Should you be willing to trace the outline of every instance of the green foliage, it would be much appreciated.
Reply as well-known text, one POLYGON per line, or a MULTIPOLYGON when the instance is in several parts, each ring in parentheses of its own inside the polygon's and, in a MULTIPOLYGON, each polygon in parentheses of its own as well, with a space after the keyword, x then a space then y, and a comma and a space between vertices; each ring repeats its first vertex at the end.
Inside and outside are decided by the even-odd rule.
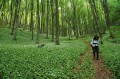
POLYGON ((119 53, 120 49, 120 31, 119 33, 120 27, 118 26, 113 26, 111 27, 110 28, 110 32, 112 30, 113 33, 115 37, 114 39, 110 39, 109 37, 109 33, 105 34, 103 39, 104 41, 104 45, 103 43, 100 47, 100 51, 102 51, 102 57, 104 61, 106 66, 111 70, 113 75, 113 79, 119 79, 120 77, 120 71, 119 73, 120 69, 120 60, 119 62, 120 58, 120 51, 119 53))
POLYGON ((109 4, 109 9, 110 13, 111 23, 113 25, 120 25, 120 0, 108 0, 109 4))
POLYGON ((110 30, 110 37, 111 37, 110 39, 108 39, 108 41, 112 42, 112 43, 117 43, 120 44, 120 31, 119 30, 120 30, 120 27, 119 26, 112 26, 112 27, 111 26, 109 30, 110 30), (111 39, 112 38, 112 39, 111 39))
POLYGON ((30 32, 20 30, 19 29, 17 34, 18 36, 17 35, 18 40, 16 41, 12 40, 13 36, 11 34, 10 36, 11 30, 6 28, 1 28, 0 31, 0 38, 1 36, 0 40, 0 44, 3 44, 1 45, 6 44, 4 45, 9 44, 30 44, 34 42, 32 42, 30 36, 31 38, 30 32))
POLYGON ((104 61, 105 61, 105 65, 112 71, 112 73, 117 79, 120 78, 120 71, 119 73, 120 69, 120 60, 119 62, 120 58, 120 54, 119 53, 120 49, 119 51, 120 45, 115 44, 106 42, 101 46, 101 49, 104 61))
POLYGON ((120 38, 116 38, 114 39, 109 39, 108 41, 112 43, 116 43, 120 44, 120 38))
MULTIPOLYGON (((30 33, 26 31, 18 31, 18 40, 16 41, 12 41, 12 37, 9 32, 10 32, 10 30, 6 28, 2 28, 1 30, 0 28, 0 57, 0 73, 4 73, 2 75, 4 79, 34 79, 58 79, 60 78, 65 79, 69 79, 71 75, 75 75, 73 73, 73 68, 79 61, 79 56, 84 53, 85 49, 86 51, 87 46, 79 40, 73 39, 75 40, 65 40, 65 38, 62 38, 61 45, 58 46, 51 42, 50 41, 49 43, 50 39, 44 40, 45 46, 42 48, 38 48, 37 45, 34 44, 35 40, 33 41, 31 41, 30 37, 30 33)), ((42 40, 44 39, 42 38, 41 38, 42 40)))
MULTIPOLYGON (((94 70, 95 67, 93 65, 92 60, 90 55, 89 54, 85 56, 85 60, 84 60, 79 73, 79 79, 93 79, 93 78, 95 75, 95 68, 94 70)), ((77 77, 77 79, 78 79, 78 78, 77 77)))

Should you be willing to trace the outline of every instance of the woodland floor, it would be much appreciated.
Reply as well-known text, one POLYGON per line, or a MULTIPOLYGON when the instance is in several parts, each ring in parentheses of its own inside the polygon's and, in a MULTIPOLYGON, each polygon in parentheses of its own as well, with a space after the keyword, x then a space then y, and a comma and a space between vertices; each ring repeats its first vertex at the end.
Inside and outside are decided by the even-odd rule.
POLYGON ((89 54, 91 57, 93 63, 93 67, 95 67, 95 77, 94 75, 93 79, 111 79, 111 73, 104 65, 104 63, 101 56, 101 52, 99 55, 100 56, 99 60, 94 59, 91 47, 89 43, 88 42, 84 42, 89 46, 88 48, 85 52, 85 53, 80 56, 80 62, 79 63, 75 68, 76 71, 80 71, 81 69, 80 68, 83 62, 86 55, 89 54))

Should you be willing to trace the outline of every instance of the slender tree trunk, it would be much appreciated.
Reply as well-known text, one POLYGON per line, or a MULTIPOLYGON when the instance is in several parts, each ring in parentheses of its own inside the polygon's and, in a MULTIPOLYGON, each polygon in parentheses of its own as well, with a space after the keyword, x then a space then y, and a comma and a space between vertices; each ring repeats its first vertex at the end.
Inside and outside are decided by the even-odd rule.
POLYGON ((19 5, 21 1, 22 0, 16 0, 15 7, 15 25, 14 36, 13 40, 17 40, 16 35, 17 37, 17 29, 19 21, 19 6, 21 5, 19 5))
POLYGON ((13 5, 12 7, 13 3, 12 2, 14 1, 11 0, 11 4, 10 8, 11 12, 10 19, 10 26, 9 26, 11 29, 12 25, 13 19, 12 21, 13 13, 13 5))
POLYGON ((40 29, 40 15, 39 12, 40 14, 39 10, 40 12, 39 7, 39 0, 37 0, 37 36, 36 43, 39 43, 39 39, 40 29))
POLYGON ((52 43, 54 40, 54 18, 53 5, 53 0, 51 0, 51 9, 52 21, 52 43))
POLYGON ((31 24, 32 36, 32 41, 33 39, 33 32, 34 28, 33 17, 33 12, 34 4, 34 0, 31 0, 31 24))
MULTIPOLYGON (((18 23, 18 25, 19 29, 21 25, 21 23, 22 15, 19 14, 21 7, 21 0, 19 0, 18 7, 18 16, 20 16, 18 19, 18 21, 21 21, 19 22, 18 23)), ((21 13, 23 14, 23 10, 21 13)))
POLYGON ((109 29, 110 26, 110 19, 109 15, 108 4, 107 0, 100 0, 102 6, 105 16, 106 24, 109 29))
POLYGON ((47 0, 47 11, 46 24, 46 34, 47 32, 46 37, 48 40, 48 30, 49 18, 49 0, 47 0))
POLYGON ((44 33, 44 28, 45 24, 44 13, 45 13, 44 8, 45 8, 44 5, 44 0, 41 0, 41 6, 42 10, 41 23, 41 31, 39 32, 44 33))
POLYGON ((5 6, 6 0, 1 1, 2 3, 1 4, 1 8, 0 6, 1 11, 2 21, 5 21, 5 6))
POLYGON ((71 38, 71 33, 72 35, 71 30, 71 26, 70 21, 69 19, 68 25, 68 29, 69 41, 71 38))
POLYGON ((63 20, 64 16, 63 11, 64 11, 64 7, 62 5, 61 7, 61 13, 62 17, 61 15, 62 24, 61 33, 62 31, 62 36, 64 36, 64 18, 63 20))
POLYGON ((25 0, 25 24, 23 28, 24 31, 27 27, 27 23, 28 11, 28 0, 25 0))
POLYGON ((76 21, 77 23, 76 18, 76 7, 75 3, 76 5, 76 0, 73 0, 73 25, 76 38, 78 38, 78 31, 76 21))
MULTIPOLYGON (((15 34, 14 33, 14 32, 15 20, 16 16, 14 14, 14 19, 12 25, 12 30, 11 35, 15 34)), ((15 12, 16 12, 16 11, 15 10, 15 12)))
POLYGON ((56 43, 55 41, 56 45, 57 45, 61 44, 59 42, 59 15, 58 4, 58 0, 55 0, 56 8, 56 43))

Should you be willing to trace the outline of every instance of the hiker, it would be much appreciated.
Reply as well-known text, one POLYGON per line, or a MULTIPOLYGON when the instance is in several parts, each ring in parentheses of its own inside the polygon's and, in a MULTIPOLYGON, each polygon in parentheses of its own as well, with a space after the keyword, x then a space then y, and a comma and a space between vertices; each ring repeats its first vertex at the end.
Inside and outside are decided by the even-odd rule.
POLYGON ((93 51, 93 55, 95 59, 95 56, 98 61, 99 57, 99 41, 98 43, 99 36, 97 35, 95 35, 91 42, 92 49, 93 51), (97 54, 97 58, 96 56, 97 54))

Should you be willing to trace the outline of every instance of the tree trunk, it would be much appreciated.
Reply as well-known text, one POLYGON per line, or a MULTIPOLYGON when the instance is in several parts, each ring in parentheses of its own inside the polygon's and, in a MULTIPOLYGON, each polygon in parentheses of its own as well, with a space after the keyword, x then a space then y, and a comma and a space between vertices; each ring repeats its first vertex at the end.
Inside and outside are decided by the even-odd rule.
POLYGON ((51 9, 52 21, 52 43, 54 40, 54 18, 53 5, 53 0, 51 0, 51 9))
POLYGON ((0 10, 1 8, 1 14, 2 18, 1 16, 2 21, 5 21, 5 6, 6 0, 2 0, 4 1, 0 1, 2 2, 1 5, 0 10))
POLYGON ((44 28, 45 24, 44 13, 45 13, 44 8, 45 8, 44 5, 44 0, 41 0, 41 6, 42 10, 41 23, 41 31, 39 32, 44 33, 44 28))
POLYGON ((10 29, 12 27, 12 23, 13 19, 12 21, 13 13, 13 8, 12 4, 13 6, 13 1, 11 0, 11 4, 10 8, 11 12, 10 19, 10 27, 9 25, 10 29))
POLYGON ((55 41, 56 45, 57 45, 61 44, 59 42, 59 15, 58 4, 58 0, 55 0, 56 8, 56 43, 55 41))
POLYGON ((62 22, 61 20, 62 24, 61 30, 62 34, 61 32, 62 36, 64 36, 64 18, 63 20, 64 16, 64 13, 63 15, 64 9, 63 5, 62 7, 61 5, 61 18, 62 22))
POLYGON ((32 41, 33 39, 33 32, 34 28, 33 17, 33 12, 34 4, 34 0, 32 0, 31 3, 31 24, 32 36, 32 41))
POLYGON ((100 0, 102 6, 105 16, 106 24, 108 29, 110 26, 110 19, 109 15, 108 4, 107 0, 100 0))
POLYGON ((40 14, 39 9, 39 0, 37 0, 37 36, 36 43, 39 43, 39 39, 40 29, 40 17, 39 12, 40 14))
POLYGON ((21 1, 22 0, 16 0, 15 7, 15 25, 14 36, 13 40, 17 40, 16 35, 17 37, 17 29, 19 21, 19 5, 21 1))
POLYGON ((73 22, 74 32, 77 39, 78 37, 78 31, 76 21, 77 23, 76 18, 76 7, 75 3, 76 5, 76 0, 73 0, 73 22))
POLYGON ((28 11, 28 0, 25 0, 25 24, 23 28, 23 30, 27 29, 27 23, 28 11))
MULTIPOLYGON (((18 5, 19 3, 18 8, 18 16, 20 16, 18 19, 18 21, 21 21, 17 23, 19 24, 18 25, 19 29, 21 25, 21 23, 22 15, 19 15, 19 14, 21 7, 21 0, 19 0, 19 1, 18 5)), ((23 11, 20 13, 23 14, 23 11)))
POLYGON ((47 0, 47 11, 46 24, 46 37, 48 40, 48 30, 49 18, 49 0, 47 0))
POLYGON ((72 31, 71 33, 71 26, 70 21, 69 19, 68 25, 68 29, 69 41, 71 38, 72 31))
MULTIPOLYGON (((16 16, 14 14, 14 18, 12 26, 12 30, 11 35, 15 34, 14 33, 14 30, 15 26, 14 28, 15 24, 15 20, 16 16)), ((15 12, 16 12, 16 11, 15 10, 15 12)))

